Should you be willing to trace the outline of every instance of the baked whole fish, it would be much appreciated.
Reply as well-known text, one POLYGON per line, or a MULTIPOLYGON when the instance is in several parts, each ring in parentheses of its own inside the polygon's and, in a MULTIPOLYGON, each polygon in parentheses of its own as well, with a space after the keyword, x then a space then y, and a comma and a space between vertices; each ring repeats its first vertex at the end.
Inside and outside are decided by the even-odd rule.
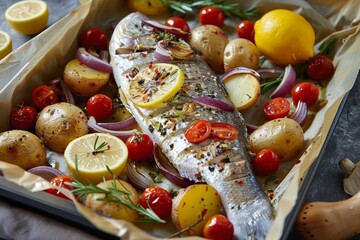
POLYGON ((251 168, 250 157, 247 148, 247 135, 244 121, 240 113, 235 110, 231 111, 225 111, 202 104, 194 100, 194 96, 199 96, 217 99, 230 104, 224 87, 219 83, 218 78, 208 66, 199 56, 189 51, 185 60, 175 56, 166 71, 160 67, 150 82, 144 82, 142 78, 135 76, 147 73, 145 69, 150 70, 157 67, 159 62, 155 56, 154 50, 159 40, 170 37, 160 31, 151 24, 147 24, 147 18, 139 13, 132 13, 120 21, 113 34, 110 44, 111 63, 116 81, 121 90, 124 103, 137 121, 142 131, 150 135, 155 143, 159 145, 164 153, 182 176, 196 182, 205 182, 217 190, 221 198, 223 206, 229 220, 233 223, 235 231, 235 239, 263 239, 272 223, 273 217, 273 210, 269 199, 259 186, 251 168), (225 140, 214 138, 209 138, 196 144, 189 142, 185 136, 185 132, 198 120, 206 120, 211 123, 228 123, 236 128, 239 133, 235 140, 225 140), (164 77, 173 75, 178 71, 183 72, 184 79, 179 90, 169 99, 151 107, 146 105, 150 95, 157 94, 159 83, 164 77), (136 84, 144 88, 139 91, 139 95, 134 94, 129 86, 136 84), (143 99, 144 105, 138 104, 143 99), (174 65, 181 70, 170 67, 174 65), (149 85, 147 89, 145 84, 149 85))

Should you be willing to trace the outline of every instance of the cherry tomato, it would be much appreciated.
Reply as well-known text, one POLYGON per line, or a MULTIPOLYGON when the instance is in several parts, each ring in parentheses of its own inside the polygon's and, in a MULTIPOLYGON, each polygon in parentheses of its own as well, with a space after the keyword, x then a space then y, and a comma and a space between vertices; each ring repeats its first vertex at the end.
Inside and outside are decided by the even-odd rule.
MULTIPOLYGON (((52 179, 51 179, 50 183, 56 186, 62 187, 67 189, 72 190, 72 187, 64 183, 72 183, 73 181, 74 180, 70 177, 65 175, 62 176, 58 176, 52 179)), ((47 189, 47 192, 54 195, 67 199, 70 199, 55 188, 50 188, 52 189, 47 189)))
POLYGON ((199 14, 198 16, 199 22, 203 25, 215 25, 219 27, 221 27, 224 25, 225 17, 225 16, 222 10, 216 7, 212 6, 206 6, 201 9, 199 14))
POLYGON ((238 135, 238 131, 235 127, 230 124, 226 123, 212 123, 211 126, 211 135, 216 138, 224 140, 230 140, 228 141, 235 140, 238 135))
POLYGON ((269 149, 263 149, 256 153, 256 155, 252 162, 253 169, 255 174, 258 175, 265 176, 273 174, 278 170, 280 164, 280 160, 278 155, 273 151, 269 149))
POLYGON ((92 28, 85 30, 79 37, 79 46, 84 48, 88 50, 92 48, 96 50, 107 50, 108 46, 108 37, 106 33, 101 29, 97 28, 92 28))
POLYGON ((21 106, 21 107, 11 112, 10 117, 10 123, 12 128, 15 129, 28 130, 32 129, 35 125, 37 118, 37 111, 34 107, 28 106, 21 106))
POLYGON ((40 85, 40 86, 34 89, 32 93, 32 99, 37 108, 42 109, 49 105, 54 104, 58 102, 58 98, 55 92, 48 86, 44 85, 40 85))
POLYGON ((185 132, 185 136, 187 140, 191 143, 197 143, 201 142, 205 140, 210 136, 211 132, 211 127, 210 123, 206 120, 198 120, 185 132))
POLYGON ((185 32, 190 32, 190 28, 187 22, 187 21, 182 18, 178 17, 169 17, 165 22, 165 24, 166 26, 178 28, 184 31, 185 32))
POLYGON ((160 187, 156 186, 151 186, 147 188, 146 188, 142 194, 140 200, 140 202, 141 206, 145 208, 145 209, 150 207, 161 219, 165 219, 169 217, 171 213, 172 205, 172 198, 169 192, 166 190, 160 187))
POLYGON ((315 104, 319 96, 319 89, 314 83, 310 82, 302 82, 297 84, 292 88, 291 94, 294 104, 297 104, 300 100, 306 103, 308 107, 309 107, 315 104))
POLYGON ((255 33, 254 26, 254 22, 249 20, 243 20, 238 24, 237 29, 237 35, 239 38, 243 38, 247 39, 252 42, 254 42, 254 37, 255 33))
POLYGON ((137 161, 142 161, 151 160, 153 157, 153 150, 154 146, 153 142, 150 137, 146 134, 142 133, 136 133, 127 138, 126 143, 128 150, 128 154, 130 159, 137 161))
POLYGON ((290 110, 290 104, 288 100, 282 97, 278 97, 270 100, 264 105, 264 113, 267 119, 272 120, 278 118, 282 118, 287 116, 290 110))
POLYGON ((326 80, 330 80, 333 75, 335 71, 335 69, 331 59, 329 57, 325 56, 317 56, 310 58, 307 64, 306 70, 307 74, 310 78, 311 79, 317 81, 326 80))
POLYGON ((86 107, 87 108, 87 112, 89 116, 93 116, 97 121, 101 121, 109 117, 113 114, 114 110, 113 102, 111 98, 103 94, 96 94, 88 99, 86 107))
POLYGON ((228 218, 223 215, 219 214, 218 214, 209 218, 207 222, 205 224, 203 230, 203 234, 205 238, 213 240, 229 240, 233 239, 234 233, 234 227, 232 223, 228 220, 228 218))

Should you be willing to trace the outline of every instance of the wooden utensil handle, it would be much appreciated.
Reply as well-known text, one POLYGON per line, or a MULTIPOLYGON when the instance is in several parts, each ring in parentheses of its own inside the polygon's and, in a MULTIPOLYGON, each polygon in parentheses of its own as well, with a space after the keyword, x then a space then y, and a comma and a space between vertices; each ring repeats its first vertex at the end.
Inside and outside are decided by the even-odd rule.
POLYGON ((295 230, 300 239, 335 239, 345 239, 354 235, 360 233, 360 191, 357 194, 347 200, 336 202, 313 202, 305 203, 297 219, 295 226, 295 230))

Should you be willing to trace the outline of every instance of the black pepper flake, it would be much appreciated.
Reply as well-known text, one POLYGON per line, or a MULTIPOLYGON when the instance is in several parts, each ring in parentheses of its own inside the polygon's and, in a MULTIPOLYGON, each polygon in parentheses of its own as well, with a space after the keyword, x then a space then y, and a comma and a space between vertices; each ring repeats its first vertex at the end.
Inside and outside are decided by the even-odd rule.
POLYGON ((153 125, 149 125, 148 128, 148 129, 152 134, 154 130, 154 129, 153 125))
POLYGON ((170 149, 173 150, 174 146, 173 142, 172 144, 169 145, 170 149))
POLYGON ((229 163, 230 162, 230 158, 227 156, 226 158, 222 159, 221 163, 222 162, 225 163, 229 163))
POLYGON ((166 135, 166 128, 162 128, 161 131, 161 135, 164 136, 166 135))
POLYGON ((214 166, 209 166, 208 168, 210 172, 214 172, 215 168, 214 166))
POLYGON ((220 172, 224 171, 224 168, 221 167, 221 169, 220 167, 218 171, 220 172))

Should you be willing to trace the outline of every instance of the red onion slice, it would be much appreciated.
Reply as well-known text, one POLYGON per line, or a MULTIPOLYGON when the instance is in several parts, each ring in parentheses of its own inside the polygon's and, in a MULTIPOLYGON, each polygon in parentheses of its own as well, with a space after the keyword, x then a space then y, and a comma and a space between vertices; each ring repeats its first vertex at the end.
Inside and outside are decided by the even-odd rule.
POLYGON ((285 69, 284 75, 280 83, 274 91, 270 96, 272 98, 281 97, 285 97, 291 90, 295 82, 296 78, 296 73, 293 67, 289 64, 285 69))
POLYGON ((259 128, 259 126, 251 124, 248 124, 247 122, 246 126, 248 134, 250 134, 255 131, 255 130, 259 128))
POLYGON ((291 118, 297 122, 303 127, 306 121, 307 115, 307 109, 308 111, 307 104, 305 102, 301 101, 299 101, 294 113, 291 116, 291 118))
POLYGON ((164 25, 156 21, 154 21, 147 19, 142 19, 142 22, 145 24, 154 28, 169 32, 179 37, 185 38, 183 37, 188 36, 191 34, 188 32, 186 32, 179 28, 171 27, 164 25))
POLYGON ((224 111, 230 112, 234 111, 234 107, 225 102, 222 101, 214 98, 201 96, 194 96, 192 97, 194 101, 200 104, 217 108, 224 111))
POLYGON ((284 71, 283 69, 269 68, 261 68, 263 69, 259 69, 255 70, 260 74, 262 80, 263 79, 276 78, 280 76, 280 75, 284 73, 284 71))
POLYGON ((107 62, 99 58, 92 55, 88 52, 87 52, 85 48, 79 48, 76 54, 76 58, 82 63, 89 67, 99 71, 107 72, 108 73, 112 73, 112 66, 107 62))
POLYGON ((109 51, 105 50, 100 50, 99 57, 100 59, 108 63, 109 63, 110 59, 110 56, 109 51))
POLYGON ((170 163, 168 159, 161 150, 159 146, 155 144, 154 151, 154 157, 156 165, 165 177, 172 182, 180 187, 185 188, 193 184, 195 183, 185 178, 181 177, 176 168, 170 163))
POLYGON ((123 140, 124 141, 131 135, 138 132, 136 129, 124 131, 116 131, 107 129, 102 127, 98 125, 94 117, 90 116, 88 123, 89 130, 93 132, 99 132, 108 133, 113 135, 123 140))
POLYGON ((109 130, 114 130, 114 131, 126 129, 126 128, 130 127, 136 123, 136 122, 135 118, 131 116, 131 117, 128 118, 122 121, 117 122, 101 123, 97 123, 98 126, 105 128, 109 130))
POLYGON ((127 176, 134 187, 135 187, 140 190, 145 190, 146 188, 155 184, 153 180, 149 175, 149 172, 153 172, 139 163, 131 160, 129 161, 128 161, 126 166, 127 168, 127 176))
POLYGON ((164 41, 159 41, 156 45, 154 53, 154 58, 161 62, 171 62, 172 60, 172 58, 170 52, 164 48, 164 41))
POLYGON ((260 74, 256 71, 252 69, 244 67, 235 67, 237 68, 233 68, 226 72, 221 78, 222 82, 223 81, 232 76, 238 74, 250 74, 259 79, 261 78, 260 74))
POLYGON ((71 104, 75 104, 75 100, 73 95, 68 87, 63 80, 59 78, 60 83, 62 90, 67 102, 71 104))
POLYGON ((45 179, 49 181, 55 177, 65 175, 64 173, 57 169, 47 166, 40 166, 29 169, 28 172, 37 175, 44 178, 45 179))

